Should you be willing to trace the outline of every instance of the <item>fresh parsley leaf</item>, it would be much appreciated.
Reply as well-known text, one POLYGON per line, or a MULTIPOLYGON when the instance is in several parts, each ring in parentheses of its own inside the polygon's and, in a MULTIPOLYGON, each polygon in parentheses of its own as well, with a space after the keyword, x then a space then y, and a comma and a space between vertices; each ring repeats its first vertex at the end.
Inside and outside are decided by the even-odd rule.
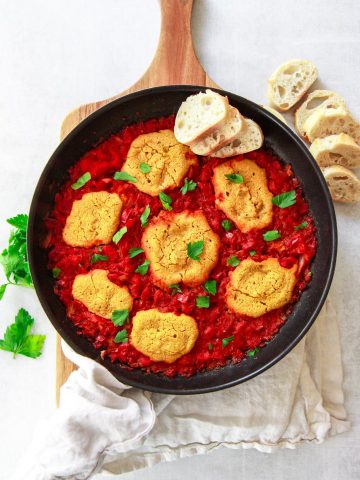
POLYGON ((253 357, 261 350, 257 347, 254 348, 254 349, 247 352, 247 356, 249 357, 253 357))
POLYGON ((30 335, 29 333, 34 323, 34 319, 30 315, 25 309, 21 308, 18 312, 15 318, 15 322, 8 326, 4 334, 4 338, 0 340, 0 349, 7 351, 12 352, 14 359, 17 354, 21 354, 35 359, 41 355, 42 347, 45 340, 45 335, 30 335))
POLYGON ((160 202, 161 202, 164 209, 167 210, 172 210, 172 209, 171 205, 172 201, 171 197, 164 193, 165 192, 160 192, 159 195, 160 202))
POLYGON ((117 343, 127 343, 128 341, 128 335, 127 330, 123 329, 118 332, 117 333, 114 339, 114 342, 117 343))
POLYGON ((249 254, 252 258, 255 254, 256 256, 256 251, 255 250, 251 250, 249 253, 249 254))
POLYGON ((53 278, 57 279, 59 276, 61 272, 61 269, 57 268, 53 268, 52 270, 52 274, 53 278))
POLYGON ((232 227, 232 222, 230 220, 226 219, 227 220, 223 220, 221 224, 223 229, 226 231, 229 231, 232 227))
POLYGON ((210 294, 212 295, 216 295, 217 289, 217 284, 216 280, 212 279, 211 279, 207 281, 206 281, 204 285, 204 289, 210 294))
POLYGON ((230 342, 234 340, 234 335, 227 337, 222 339, 222 346, 223 348, 227 346, 230 342))
POLYGON ((296 202, 296 192, 297 191, 293 190, 291 191, 282 193, 272 198, 272 203, 280 208, 286 208, 295 204, 296 202))
POLYGON ((0 300, 2 299, 5 293, 6 289, 8 285, 9 284, 4 284, 0 286, 0 300))
POLYGON ((112 238, 112 241, 117 244, 125 234, 127 232, 127 228, 128 227, 124 226, 117 231, 112 238))
POLYGON ((278 230, 272 230, 263 234, 263 237, 265 241, 270 242, 268 241, 273 241, 278 239, 281 238, 281 235, 278 230))
POLYGON ((140 171, 145 174, 150 173, 150 172, 152 168, 150 165, 144 162, 141 162, 139 166, 140 171))
POLYGON ((71 187, 73 190, 77 190, 84 186, 91 178, 91 176, 90 172, 87 172, 85 173, 77 179, 77 181, 71 185, 71 187))
POLYGON ((183 195, 184 195, 188 192, 193 191, 196 189, 197 185, 197 183, 192 180, 187 180, 189 179, 185 178, 184 183, 180 190, 182 194, 183 195))
POLYGON ((235 256, 230 257, 227 261, 227 264, 231 266, 231 267, 235 267, 239 265, 240 264, 240 260, 235 256))
POLYGON ((187 253, 188 257, 192 258, 193 260, 200 261, 199 255, 202 253, 204 246, 204 241, 200 240, 202 241, 197 241, 192 243, 188 243, 187 248, 187 253))
POLYGON ((142 213, 140 217, 141 226, 144 227, 148 224, 148 220, 151 210, 149 205, 147 205, 142 213))
POLYGON ((226 179, 233 183, 238 184, 243 183, 243 177, 239 174, 233 173, 229 173, 231 174, 225 174, 226 179))
POLYGON ((14 217, 12 217, 6 220, 9 224, 24 232, 26 232, 28 221, 28 215, 24 214, 19 214, 14 217))
POLYGON ((150 261, 149 260, 145 260, 143 264, 139 265, 136 269, 135 272, 141 274, 141 275, 145 275, 148 271, 150 263, 150 261))
POLYGON ((208 348, 210 351, 213 350, 213 344, 212 343, 208 343, 208 348))
POLYGON ((196 306, 199 308, 209 308, 210 304, 210 297, 208 296, 200 296, 196 297, 196 306))
POLYGON ((93 264, 99 261, 106 261, 108 260, 108 256, 99 254, 93 254, 90 260, 90 264, 93 264))
POLYGON ((125 309, 126 310, 114 310, 112 313, 111 319, 114 325, 117 326, 123 326, 127 321, 129 317, 129 310, 125 309))
POLYGON ((144 252, 145 251, 141 248, 130 248, 128 252, 130 258, 133 258, 140 254, 144 252))
POLYGON ((300 230, 306 228, 306 226, 309 224, 307 223, 309 222, 305 221, 300 224, 296 226, 294 226, 294 230, 300 230))
POLYGON ((182 293, 182 291, 179 285, 180 284, 172 284, 168 286, 172 290, 172 294, 178 293, 182 293))
POLYGON ((137 181, 137 179, 133 176, 124 171, 116 171, 114 175, 114 180, 127 181, 131 183, 136 183, 137 181))

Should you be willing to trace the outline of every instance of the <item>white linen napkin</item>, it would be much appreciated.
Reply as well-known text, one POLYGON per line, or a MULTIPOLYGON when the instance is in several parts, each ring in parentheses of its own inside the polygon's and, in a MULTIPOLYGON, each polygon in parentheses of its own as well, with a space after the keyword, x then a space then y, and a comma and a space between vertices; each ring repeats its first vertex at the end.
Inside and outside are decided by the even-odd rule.
POLYGON ((104 368, 89 359, 76 354, 63 342, 64 354, 81 368, 73 372, 61 390, 60 406, 55 415, 38 429, 30 449, 21 462, 14 480, 32 480, 87 479, 100 470, 118 474, 187 456, 208 452, 222 446, 233 448, 256 448, 264 452, 272 452, 279 448, 294 448, 300 441, 321 442, 328 436, 343 432, 349 429, 344 406, 340 344, 337 320, 333 307, 328 299, 318 318, 306 337, 282 360, 266 372, 243 384, 218 392, 193 396, 176 396, 147 393, 121 384, 104 368))

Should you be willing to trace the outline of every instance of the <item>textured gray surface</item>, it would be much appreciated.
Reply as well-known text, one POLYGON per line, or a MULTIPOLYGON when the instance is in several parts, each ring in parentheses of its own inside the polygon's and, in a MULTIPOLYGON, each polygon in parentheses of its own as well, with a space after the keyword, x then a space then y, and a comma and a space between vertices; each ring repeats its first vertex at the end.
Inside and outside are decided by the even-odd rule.
MULTIPOLYGON (((146 68, 156 47, 159 24, 159 11, 155 0, 68 0, 48 2, 43 0, 9 2, 0 0, 0 142, 1 146, 0 231, 0 245, 4 246, 9 233, 3 220, 19 212, 27 210, 35 183, 48 157, 56 146, 60 122, 67 112, 79 104, 111 96, 134 82, 146 68)), ((266 78, 279 63, 291 57, 309 58, 318 66, 320 73, 318 84, 341 93, 356 116, 360 119, 360 98, 358 94, 358 81, 360 77, 360 20, 357 0, 347 0, 340 4, 334 0, 291 2, 284 0, 243 2, 238 0, 195 0, 193 20, 194 41, 199 56, 208 73, 222 87, 264 104, 266 78)), ((358 446, 360 442, 360 356, 359 287, 360 205, 346 206, 336 206, 339 229, 339 254, 332 294, 339 315, 344 359, 346 402, 352 429, 349 433, 330 439, 321 445, 303 445, 293 451, 282 451, 269 455, 250 450, 220 450, 206 456, 189 458, 122 476, 123 479, 177 479, 190 477, 214 479, 253 478, 302 480, 311 476, 323 480, 356 479, 360 477, 358 446)), ((27 308, 37 319, 37 330, 48 334, 43 357, 35 362, 22 357, 14 361, 6 352, 0 352, 0 426, 0 442, 1 478, 7 479, 19 456, 30 440, 37 421, 51 414, 54 407, 55 335, 32 292, 9 290, 1 304, 0 334, 21 305, 27 308)), ((112 477, 101 475, 96 478, 104 480, 112 477)))

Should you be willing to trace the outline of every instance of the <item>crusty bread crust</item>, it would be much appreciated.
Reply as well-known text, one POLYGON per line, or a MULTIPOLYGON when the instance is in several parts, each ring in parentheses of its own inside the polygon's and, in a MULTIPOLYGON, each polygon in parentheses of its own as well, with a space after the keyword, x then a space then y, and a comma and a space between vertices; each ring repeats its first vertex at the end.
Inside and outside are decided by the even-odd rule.
POLYGON ((352 116, 347 109, 340 107, 336 109, 329 109, 321 111, 316 111, 305 120, 304 128, 307 138, 313 143, 316 138, 322 138, 331 135, 342 133, 346 133, 352 137, 353 137, 357 144, 360 144, 360 125, 352 116))
POLYGON ((360 200, 360 180, 351 170, 339 165, 332 165, 322 170, 325 179, 330 191, 333 200, 346 203, 352 203, 360 200))
POLYGON ((327 137, 315 139, 310 147, 310 151, 319 165, 319 166, 324 168, 333 165, 340 165, 349 168, 356 168, 360 166, 360 146, 356 143, 352 137, 344 133, 333 135, 327 137))
POLYGON ((220 158, 225 158, 233 156, 250 152, 258 149, 262 146, 264 139, 263 133, 260 127, 253 120, 249 119, 245 119, 245 126, 240 132, 229 144, 214 152, 212 156, 220 158))

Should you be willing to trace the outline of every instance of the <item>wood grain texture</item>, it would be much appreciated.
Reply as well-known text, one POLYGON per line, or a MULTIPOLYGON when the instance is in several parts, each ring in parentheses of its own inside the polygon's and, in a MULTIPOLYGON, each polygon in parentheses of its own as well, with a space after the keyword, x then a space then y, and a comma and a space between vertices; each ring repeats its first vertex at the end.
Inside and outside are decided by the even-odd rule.
MULTIPOLYGON (((193 46, 191 31, 191 16, 193 4, 193 0, 159 0, 161 11, 161 27, 158 45, 155 55, 148 69, 138 81, 129 88, 113 97, 78 107, 66 116, 61 127, 61 140, 77 125, 89 115, 99 108, 112 101, 127 94, 143 89, 158 86, 177 84, 184 84, 201 85, 213 87, 219 87, 208 77, 197 58, 193 46)), ((67 379, 71 372, 76 368, 74 364, 65 358, 62 352, 59 335, 57 341, 56 364, 57 368, 56 379, 56 395, 57 405, 59 402, 60 388, 67 379)))

